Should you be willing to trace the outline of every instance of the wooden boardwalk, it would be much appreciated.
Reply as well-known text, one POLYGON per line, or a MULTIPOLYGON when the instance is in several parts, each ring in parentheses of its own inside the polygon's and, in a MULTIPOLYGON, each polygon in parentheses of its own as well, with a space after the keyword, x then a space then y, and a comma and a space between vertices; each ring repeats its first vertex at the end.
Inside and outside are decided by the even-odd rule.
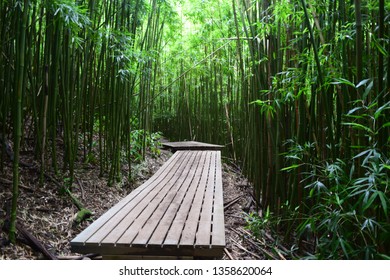
POLYGON ((220 151, 205 150, 207 151, 178 151, 147 181, 114 206, 71 241, 71 251, 82 253, 97 253, 106 258, 131 258, 137 256, 148 256, 152 258, 162 257, 187 258, 218 258, 222 257, 225 244, 225 236, 222 189, 221 160, 220 151))
POLYGON ((218 145, 205 143, 201 142, 193 141, 184 141, 180 142, 172 142, 162 143, 162 145, 166 148, 168 148, 174 151, 183 150, 220 150, 224 147, 220 145, 218 145))

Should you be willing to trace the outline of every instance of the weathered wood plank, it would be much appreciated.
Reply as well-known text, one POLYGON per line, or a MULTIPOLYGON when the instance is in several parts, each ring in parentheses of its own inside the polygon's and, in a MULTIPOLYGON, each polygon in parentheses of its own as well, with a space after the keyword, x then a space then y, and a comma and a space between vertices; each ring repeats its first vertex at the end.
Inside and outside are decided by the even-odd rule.
POLYGON ((126 258, 126 255, 173 256, 216 257, 222 256, 225 243, 222 189, 221 160, 221 152, 213 150, 205 151, 178 151, 146 182, 117 204, 75 238, 71 242, 72 250, 80 253, 95 252, 107 256, 117 256, 126 258))
POLYGON ((145 223, 145 215, 142 214, 146 206, 154 208, 156 205, 162 198, 167 191, 164 187, 169 182, 177 180, 186 166, 191 156, 190 152, 182 153, 183 157, 179 155, 179 159, 172 169, 168 170, 165 176, 161 176, 163 180, 157 180, 156 183, 152 184, 144 196, 134 199, 133 202, 123 209, 123 213, 119 213, 115 216, 107 223, 107 227, 101 230, 102 233, 109 232, 104 238, 100 240, 101 243, 117 245, 122 244, 128 246, 141 226, 144 221, 145 223), (141 215, 143 220, 137 218, 141 215))
POLYGON ((206 155, 207 157, 206 162, 203 167, 201 180, 199 182, 195 196, 190 209, 186 224, 183 230, 182 235, 180 242, 181 245, 195 245, 195 239, 200 220, 201 211, 204 206, 204 199, 207 185, 207 181, 209 177, 210 167, 213 163, 212 158, 212 153, 210 152, 206 155))
MULTIPOLYGON (((145 225, 139 232, 137 238, 131 243, 134 245, 138 245, 147 244, 151 236, 155 231, 157 226, 160 222, 163 216, 167 213, 169 214, 170 209, 169 206, 177 200, 178 194, 185 192, 188 188, 196 173, 198 166, 199 161, 201 161, 202 153, 192 153, 194 159, 191 164, 187 164, 185 168, 180 176, 178 180, 171 185, 167 185, 163 188, 170 188, 167 193, 160 205, 158 205, 158 208, 153 210, 153 208, 149 207, 148 211, 151 211, 150 216, 145 225)), ((126 243, 126 239, 122 241, 126 243)), ((144 217, 140 217, 141 220, 144 217)))
MULTIPOLYGON (((164 244, 164 241, 168 231, 171 227, 173 221, 176 216, 178 210, 183 201, 183 199, 189 188, 192 180, 196 176, 195 171, 199 166, 194 166, 189 169, 188 175, 178 191, 176 193, 174 198, 169 206, 168 206, 166 211, 163 216, 158 223, 147 245, 156 246, 160 246, 164 244)), ((199 158, 198 165, 204 160, 202 158, 204 155, 200 153, 197 153, 199 158)))
POLYGON ((121 211, 124 207, 140 194, 153 184, 162 179, 161 176, 165 172, 173 167, 177 162, 181 154, 174 154, 153 176, 142 185, 133 191, 127 196, 115 205, 88 227, 78 235, 71 241, 71 245, 75 246, 79 246, 83 244, 103 226, 115 215, 121 211))
POLYGON ((185 150, 222 150, 224 146, 220 145, 210 144, 201 142, 193 141, 183 141, 179 142, 168 142, 162 143, 163 146, 174 151, 185 150))
POLYGON ((225 247, 226 245, 225 236, 224 207, 223 198, 222 175, 221 159, 220 152, 217 152, 216 163, 215 171, 216 169, 215 185, 214 202, 213 217, 212 240, 211 239, 212 246, 216 246, 225 247))
POLYGON ((201 216, 200 219, 198 233, 197 231, 195 246, 210 246, 211 240, 211 230, 212 224, 213 204, 214 197, 215 177, 215 166, 216 154, 214 151, 211 156, 211 160, 212 164, 210 166, 209 173, 206 190, 203 203, 201 216))
POLYGON ((182 231, 187 221, 188 214, 191 207, 198 183, 200 180, 204 165, 205 159, 207 152, 202 152, 203 158, 202 162, 199 168, 197 168, 196 173, 192 182, 186 193, 184 198, 179 208, 172 224, 168 232, 163 245, 178 245, 182 234, 182 231))

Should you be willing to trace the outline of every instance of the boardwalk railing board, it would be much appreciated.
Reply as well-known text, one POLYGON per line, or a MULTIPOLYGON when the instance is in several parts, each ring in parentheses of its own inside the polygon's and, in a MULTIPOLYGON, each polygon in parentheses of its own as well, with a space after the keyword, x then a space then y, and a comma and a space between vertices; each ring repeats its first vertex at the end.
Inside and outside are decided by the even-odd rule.
POLYGON ((222 194, 221 157, 220 151, 208 150, 204 151, 178 151, 147 181, 114 206, 71 241, 71 251, 82 253, 96 253, 106 256, 118 256, 115 258, 131 258, 136 255, 151 256, 202 257, 217 258, 222 257, 225 244, 224 220, 222 194))

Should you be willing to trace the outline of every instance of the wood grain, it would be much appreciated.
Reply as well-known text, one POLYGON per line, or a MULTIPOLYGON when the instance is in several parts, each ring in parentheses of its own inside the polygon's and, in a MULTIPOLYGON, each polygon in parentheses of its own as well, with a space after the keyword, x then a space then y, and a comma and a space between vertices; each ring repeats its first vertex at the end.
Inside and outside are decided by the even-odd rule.
POLYGON ((121 259, 131 255, 176 256, 189 256, 218 257, 222 256, 225 245, 224 212, 223 206, 221 164, 221 152, 214 150, 177 151, 150 179, 114 206, 71 241, 72 251, 83 253, 97 253, 107 256, 116 256, 121 259))

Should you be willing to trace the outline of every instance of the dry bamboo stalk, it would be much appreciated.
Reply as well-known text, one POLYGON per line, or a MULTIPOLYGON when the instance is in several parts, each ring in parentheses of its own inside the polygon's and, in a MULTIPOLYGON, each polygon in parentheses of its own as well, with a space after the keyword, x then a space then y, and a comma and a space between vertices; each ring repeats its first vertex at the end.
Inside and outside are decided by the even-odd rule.
POLYGON ((224 248, 224 251, 226 255, 227 255, 230 260, 234 260, 233 256, 232 256, 226 248, 224 248))
POLYGON ((239 201, 242 196, 242 195, 239 196, 233 199, 225 204, 224 209, 225 211, 233 205, 239 201))
MULTIPOLYGON (((256 244, 256 242, 251 239, 246 239, 246 241, 247 241, 253 245, 261 250, 263 250, 262 246, 268 247, 276 251, 276 252, 282 260, 286 260, 286 259, 282 254, 278 247, 274 246, 272 246, 272 247, 268 245, 264 242, 256 238, 255 240, 261 244, 256 244)), ((241 228, 239 228, 239 231, 250 236, 252 236, 249 232, 241 228)), ((285 249, 285 254, 287 251, 288 250, 283 247, 282 248, 284 251, 285 249)), ((237 233, 239 232, 233 229, 237 233)), ((274 241, 273 238, 272 240, 274 241)), ((268 250, 267 252, 269 253, 268 250)))
POLYGON ((240 244, 238 242, 231 238, 231 240, 236 246, 237 247, 240 249, 253 256, 257 259, 263 259, 260 256, 252 252, 251 252, 245 248, 240 244))

